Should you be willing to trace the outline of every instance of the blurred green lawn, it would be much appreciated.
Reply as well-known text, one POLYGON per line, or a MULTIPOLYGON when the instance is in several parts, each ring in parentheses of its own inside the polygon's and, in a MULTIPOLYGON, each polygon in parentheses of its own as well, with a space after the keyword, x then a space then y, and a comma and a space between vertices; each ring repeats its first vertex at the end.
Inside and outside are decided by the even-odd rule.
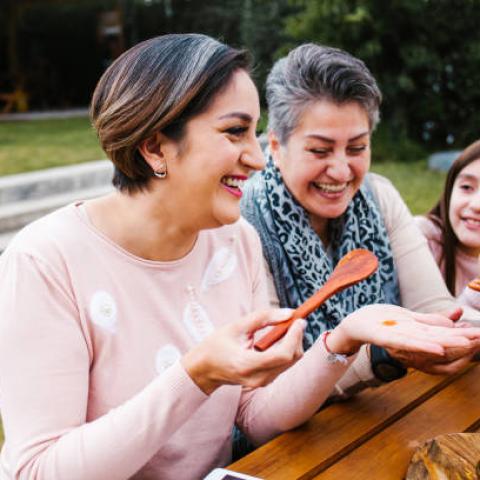
POLYGON ((443 187, 444 181, 446 174, 443 172, 432 171, 428 169, 426 160, 405 163, 372 163, 371 170, 384 176, 390 179, 399 191, 413 214, 421 214, 426 213, 437 202, 443 187))
POLYGON ((70 119, 61 119, 26 121, 0 122, 0 176, 34 170, 100 159, 106 157, 99 146, 97 138, 87 118, 72 118, 70 119))
MULTIPOLYGON (((19 122, 0 122, 0 176, 34 170, 106 158, 99 145, 96 136, 87 118, 66 119, 42 120, 19 122)), ((399 138, 392 138, 381 128, 374 134, 372 170, 388 177, 397 187, 414 214, 426 212, 436 201, 443 186, 444 173, 428 171, 426 164, 426 154, 420 149, 399 138), (394 161, 400 158, 411 160, 407 163, 394 161)))
MULTIPOLYGON (((0 176, 50 167, 77 163, 105 158, 87 118, 77 118, 23 122, 0 122, 0 176)), ((428 170, 426 159, 422 158, 406 163, 386 161, 391 147, 378 136, 374 137, 372 171, 388 177, 398 189, 414 214, 426 213, 437 200, 443 187, 445 174, 428 170), (383 152, 378 154, 380 160, 376 158, 376 152, 383 152), (376 142, 381 142, 377 149, 376 142)), ((0 443, 4 442, 0 421, 0 443)))

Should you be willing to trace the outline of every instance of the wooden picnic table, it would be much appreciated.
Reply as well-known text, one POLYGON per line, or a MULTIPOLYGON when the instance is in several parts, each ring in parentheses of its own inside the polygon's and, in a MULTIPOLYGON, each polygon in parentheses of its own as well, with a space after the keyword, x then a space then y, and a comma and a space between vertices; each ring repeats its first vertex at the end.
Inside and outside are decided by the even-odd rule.
POLYGON ((396 480, 403 479, 415 448, 424 441, 442 434, 457 432, 474 432, 480 429, 480 364, 472 364, 460 373, 452 376, 433 376, 411 371, 405 378, 378 388, 367 390, 344 402, 330 405, 319 412, 306 424, 271 441, 228 467, 235 471, 257 476, 266 480, 283 480, 298 479, 333 480, 353 478, 357 480, 369 479, 396 480))

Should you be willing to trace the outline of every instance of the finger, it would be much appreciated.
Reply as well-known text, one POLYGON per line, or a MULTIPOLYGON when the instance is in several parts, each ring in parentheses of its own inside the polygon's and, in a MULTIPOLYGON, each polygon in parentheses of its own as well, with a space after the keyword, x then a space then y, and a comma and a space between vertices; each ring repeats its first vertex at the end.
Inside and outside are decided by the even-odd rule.
POLYGON ((303 354, 303 344, 302 346, 303 335, 306 323, 304 319, 296 319, 283 338, 281 339, 268 349, 262 352, 252 352, 261 357, 261 364, 263 368, 277 368, 287 364, 289 366, 297 361, 303 354))
POLYGON ((295 358, 298 359, 303 355, 303 339, 304 333, 306 326, 306 321, 303 319, 297 319, 292 325, 283 340, 286 344, 287 349, 293 347, 295 351, 295 358))
MULTIPOLYGON (((378 329, 376 333, 384 335, 389 342, 388 346, 401 349, 401 343, 392 343, 395 342, 406 342, 409 338, 418 342, 424 342, 429 345, 436 344, 444 349, 444 347, 463 347, 467 348, 471 346, 471 342, 467 336, 461 333, 469 329, 460 329, 448 328, 437 326, 433 326, 413 321, 411 322, 400 323, 387 333, 384 329, 378 329)), ((434 348, 432 353, 435 353, 439 350, 434 348)))
POLYGON ((294 310, 287 308, 282 308, 280 309, 271 309, 252 313, 245 318, 245 317, 236 322, 236 325, 239 331, 244 331, 249 334, 253 334, 254 332, 267 326, 282 322, 291 318, 294 310))
POLYGON ((303 338, 304 332, 306 325, 306 321, 303 319, 296 319, 292 324, 287 332, 284 337, 283 337, 271 347, 275 352, 275 347, 278 347, 279 350, 285 350, 289 351, 298 350, 299 347, 301 347, 303 352, 303 338))
POLYGON ((449 375, 457 372, 466 366, 471 360, 471 356, 466 356, 448 363, 438 364, 433 364, 428 370, 433 374, 440 374, 442 375, 447 374, 449 375))
POLYGON ((430 325, 434 325, 446 327, 452 327, 456 324, 447 315, 437 314, 426 314, 415 312, 413 312, 413 316, 415 320, 424 324, 430 325))
POLYGON ((443 335, 444 333, 446 337, 456 338, 454 337, 463 337, 467 338, 471 340, 476 340, 480 339, 480 328, 476 327, 470 327, 456 328, 445 330, 443 327, 432 326, 428 328, 433 331, 435 330, 439 332, 441 330, 443 335))
POLYGON ((415 352, 422 352, 429 353, 433 355, 444 356, 444 350, 443 346, 435 342, 433 342, 425 336, 415 336, 408 333, 404 334, 403 332, 397 331, 397 335, 394 336, 390 335, 387 336, 379 342, 374 343, 396 350, 405 350, 415 352))
POLYGON ((453 308, 438 312, 441 315, 443 315, 455 322, 459 320, 461 317, 463 313, 463 309, 460 307, 453 307, 453 308))

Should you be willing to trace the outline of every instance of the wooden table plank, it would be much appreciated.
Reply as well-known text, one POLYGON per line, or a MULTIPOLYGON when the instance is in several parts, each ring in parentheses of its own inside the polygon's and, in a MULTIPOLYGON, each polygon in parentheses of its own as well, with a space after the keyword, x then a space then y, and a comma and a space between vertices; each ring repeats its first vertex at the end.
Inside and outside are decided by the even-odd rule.
POLYGON ((450 377, 430 376, 417 372, 413 372, 403 379, 376 389, 372 389, 363 392, 347 402, 332 405, 318 413, 311 421, 299 428, 278 437, 249 455, 232 464, 229 468, 236 471, 258 476, 269 480, 300 479, 310 479, 375 435, 455 380, 458 376, 450 377))
POLYGON ((352 477, 353 471, 355 480, 378 478, 384 480, 398 480, 403 479, 414 450, 421 442, 441 434, 457 432, 476 431, 480 424, 480 366, 478 365, 469 370, 462 376, 393 424, 314 478, 320 480, 335 480, 352 477))

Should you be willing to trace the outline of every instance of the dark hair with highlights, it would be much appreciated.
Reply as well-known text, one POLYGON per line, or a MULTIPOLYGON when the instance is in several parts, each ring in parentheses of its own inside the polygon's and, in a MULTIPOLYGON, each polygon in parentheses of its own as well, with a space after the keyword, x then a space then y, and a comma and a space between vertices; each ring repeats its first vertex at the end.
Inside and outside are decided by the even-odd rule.
POLYGON ((443 257, 445 264, 445 282, 451 294, 455 296, 456 271, 456 257, 455 252, 458 244, 458 240, 452 227, 449 217, 450 201, 455 181, 460 172, 468 165, 474 161, 480 159, 480 139, 467 147, 455 160, 449 170, 446 178, 443 192, 438 202, 430 211, 427 216, 432 222, 440 228, 441 232, 441 240, 443 247, 443 257))
POLYGON ((131 193, 144 189, 153 172, 140 153, 138 148, 142 142, 156 133, 161 132, 171 138, 181 140, 187 121, 206 109, 218 93, 227 86, 234 72, 240 69, 249 71, 250 57, 246 51, 232 48, 207 36, 199 34, 172 34, 153 38, 140 43, 125 52, 104 72, 95 89, 91 103, 90 114, 92 123, 97 132, 102 147, 115 166, 113 185, 120 190, 131 193))

